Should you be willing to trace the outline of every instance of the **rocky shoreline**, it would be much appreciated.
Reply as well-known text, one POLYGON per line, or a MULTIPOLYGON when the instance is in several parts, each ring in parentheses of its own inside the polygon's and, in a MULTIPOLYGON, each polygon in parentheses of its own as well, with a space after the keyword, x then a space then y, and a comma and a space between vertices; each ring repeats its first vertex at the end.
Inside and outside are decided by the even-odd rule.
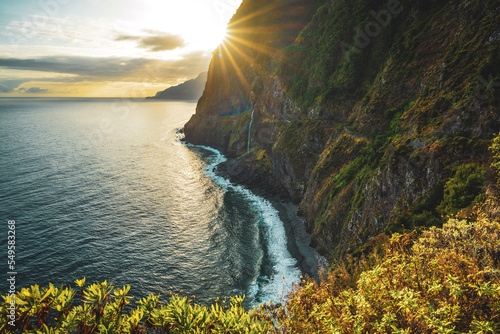
POLYGON ((279 216, 284 225, 287 238, 287 247, 291 255, 297 260, 298 266, 305 275, 313 278, 319 281, 322 275, 326 272, 328 265, 326 258, 319 254, 316 249, 311 246, 311 235, 307 232, 305 224, 305 219, 301 216, 298 205, 294 204, 286 193, 273 185, 271 180, 251 169, 247 164, 243 164, 239 161, 235 159, 227 159, 229 160, 219 165, 216 171, 219 175, 229 179, 232 182, 241 184, 248 188, 253 192, 271 202, 275 209, 279 212, 279 216))

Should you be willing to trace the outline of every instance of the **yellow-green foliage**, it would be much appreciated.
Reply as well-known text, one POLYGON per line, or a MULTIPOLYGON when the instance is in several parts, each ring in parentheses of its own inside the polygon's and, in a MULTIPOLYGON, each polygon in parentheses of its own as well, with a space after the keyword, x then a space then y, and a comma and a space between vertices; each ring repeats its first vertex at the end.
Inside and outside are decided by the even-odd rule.
POLYGON ((497 180, 499 184, 500 182, 500 132, 493 140, 492 144, 490 147, 490 151, 492 152, 493 156, 493 161, 492 166, 496 168, 498 174, 498 178, 497 180))
POLYGON ((373 264, 372 269, 362 272, 353 289, 346 284, 339 289, 339 282, 347 282, 345 267, 340 266, 330 272, 327 280, 320 285, 310 282, 290 296, 284 306, 270 310, 262 309, 262 313, 270 313, 278 319, 279 333, 496 333, 500 328, 500 224, 483 220, 476 223, 468 223, 464 221, 451 220, 441 228, 432 228, 414 242, 411 235, 394 235, 386 247, 386 255, 373 264))
MULTIPOLYGON (((378 239, 379 246, 373 248, 373 253, 360 258, 343 261, 332 268, 321 284, 306 280, 283 304, 262 306, 247 313, 242 306, 243 297, 231 297, 230 306, 224 307, 224 302, 207 307, 195 304, 186 297, 172 295, 168 304, 160 303, 160 296, 151 295, 137 302, 136 308, 125 308, 132 298, 128 294, 130 287, 116 288, 106 281, 85 286, 85 280, 74 281, 80 288, 78 302, 73 299, 77 292, 70 287, 50 287, 41 289, 36 285, 18 292, 15 298, 17 332, 24 333, 294 333, 498 333, 500 326, 500 224, 486 220, 471 223, 466 221, 450 220, 441 228, 431 228, 418 237, 416 232, 407 235, 395 234, 389 239, 386 235, 378 239)), ((0 333, 16 333, 7 325, 10 299, 6 296, 0 310, 0 333)))
POLYGON ((133 297, 128 295, 131 286, 116 288, 109 282, 95 283, 84 287, 85 279, 74 281, 81 289, 79 293, 82 303, 72 299, 77 292, 70 287, 56 287, 50 284, 48 288, 40 289, 38 285, 23 289, 16 294, 15 329, 8 324, 10 313, 8 309, 11 299, 5 295, 0 311, 0 333, 148 333, 263 333, 268 332, 266 323, 260 323, 246 312, 242 305, 244 297, 232 297, 227 307, 224 301, 213 304, 210 308, 196 304, 190 299, 173 294, 168 303, 162 304, 159 300, 160 296, 151 295, 137 302, 137 307, 125 310, 125 307, 133 297))

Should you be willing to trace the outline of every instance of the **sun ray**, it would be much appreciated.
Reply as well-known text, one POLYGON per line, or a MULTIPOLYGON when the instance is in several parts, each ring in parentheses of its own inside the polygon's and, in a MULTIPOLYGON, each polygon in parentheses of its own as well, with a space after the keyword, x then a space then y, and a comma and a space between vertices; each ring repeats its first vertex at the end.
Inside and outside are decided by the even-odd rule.
POLYGON ((226 51, 225 54, 228 58, 236 73, 244 89, 247 93, 251 91, 250 85, 244 75, 240 67, 231 54, 228 50, 225 44, 222 44, 225 51, 226 51))
POLYGON ((226 45, 232 46, 232 50, 237 53, 239 57, 240 57, 249 64, 255 68, 257 72, 262 75, 265 73, 263 69, 261 67, 263 66, 259 64, 256 64, 255 60, 251 58, 248 54, 244 52, 239 48, 237 46, 233 45, 229 42, 227 42, 226 45))
POLYGON ((233 22, 231 22, 231 26, 237 26, 240 24, 250 20, 256 17, 261 16, 270 12, 276 9, 276 7, 274 4, 270 4, 265 6, 258 10, 253 11, 252 13, 248 14, 237 20, 233 22))
POLYGON ((255 50, 261 53, 263 53, 269 56, 273 55, 277 50, 260 43, 253 42, 249 40, 239 37, 232 35, 228 35, 226 39, 226 44, 228 44, 234 46, 234 48, 238 48, 237 47, 234 43, 238 43, 255 50))
MULTIPOLYGON (((232 21, 228 26, 225 38, 214 54, 214 68, 218 69, 213 79, 227 84, 222 87, 224 91, 238 89, 251 101, 254 95, 253 91, 254 87, 253 76, 265 73, 265 64, 261 61, 256 61, 257 59, 268 58, 265 63, 273 59, 280 58, 284 55, 283 46, 294 43, 295 33, 303 27, 303 23, 298 20, 290 20, 290 15, 296 17, 296 13, 285 12, 281 13, 279 5, 269 4, 257 9, 253 8, 251 13, 245 15, 246 8, 240 8, 243 16, 232 21), (276 21, 275 17, 287 17, 287 20, 276 21)), ((303 69, 297 68, 296 73, 300 75, 305 74, 303 69)), ((292 63, 288 66, 297 66, 292 63)))

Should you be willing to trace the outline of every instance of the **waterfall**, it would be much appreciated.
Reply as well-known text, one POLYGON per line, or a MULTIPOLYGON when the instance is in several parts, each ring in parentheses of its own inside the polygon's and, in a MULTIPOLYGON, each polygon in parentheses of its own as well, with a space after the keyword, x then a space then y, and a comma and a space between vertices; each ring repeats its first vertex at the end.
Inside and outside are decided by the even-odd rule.
POLYGON ((247 147, 247 151, 248 153, 250 149, 251 133, 251 129, 253 121, 254 113, 255 110, 252 105, 252 110, 251 117, 248 129, 248 134, 247 147))

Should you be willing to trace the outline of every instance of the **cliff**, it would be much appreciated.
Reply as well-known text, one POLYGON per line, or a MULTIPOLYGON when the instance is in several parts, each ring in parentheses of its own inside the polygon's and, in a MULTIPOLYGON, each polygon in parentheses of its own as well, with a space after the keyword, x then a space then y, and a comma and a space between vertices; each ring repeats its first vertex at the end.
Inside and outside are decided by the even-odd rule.
POLYGON ((223 168, 236 180, 277 192, 299 204, 316 247, 325 256, 339 256, 362 249, 363 245, 378 234, 442 225, 447 215, 458 215, 466 219, 481 213, 498 217, 498 184, 491 162, 489 147, 494 136, 500 129, 499 101, 500 83, 500 3, 494 0, 447 1, 439 0, 389 0, 281 1, 245 0, 230 22, 228 38, 214 53, 210 66, 205 91, 198 104, 196 113, 185 127, 186 141, 220 148, 233 158, 223 168))
POLYGON ((207 78, 207 72, 202 72, 204 73, 199 74, 196 78, 166 89, 157 93, 154 97, 148 97, 147 99, 175 100, 198 100, 202 96, 207 78))

